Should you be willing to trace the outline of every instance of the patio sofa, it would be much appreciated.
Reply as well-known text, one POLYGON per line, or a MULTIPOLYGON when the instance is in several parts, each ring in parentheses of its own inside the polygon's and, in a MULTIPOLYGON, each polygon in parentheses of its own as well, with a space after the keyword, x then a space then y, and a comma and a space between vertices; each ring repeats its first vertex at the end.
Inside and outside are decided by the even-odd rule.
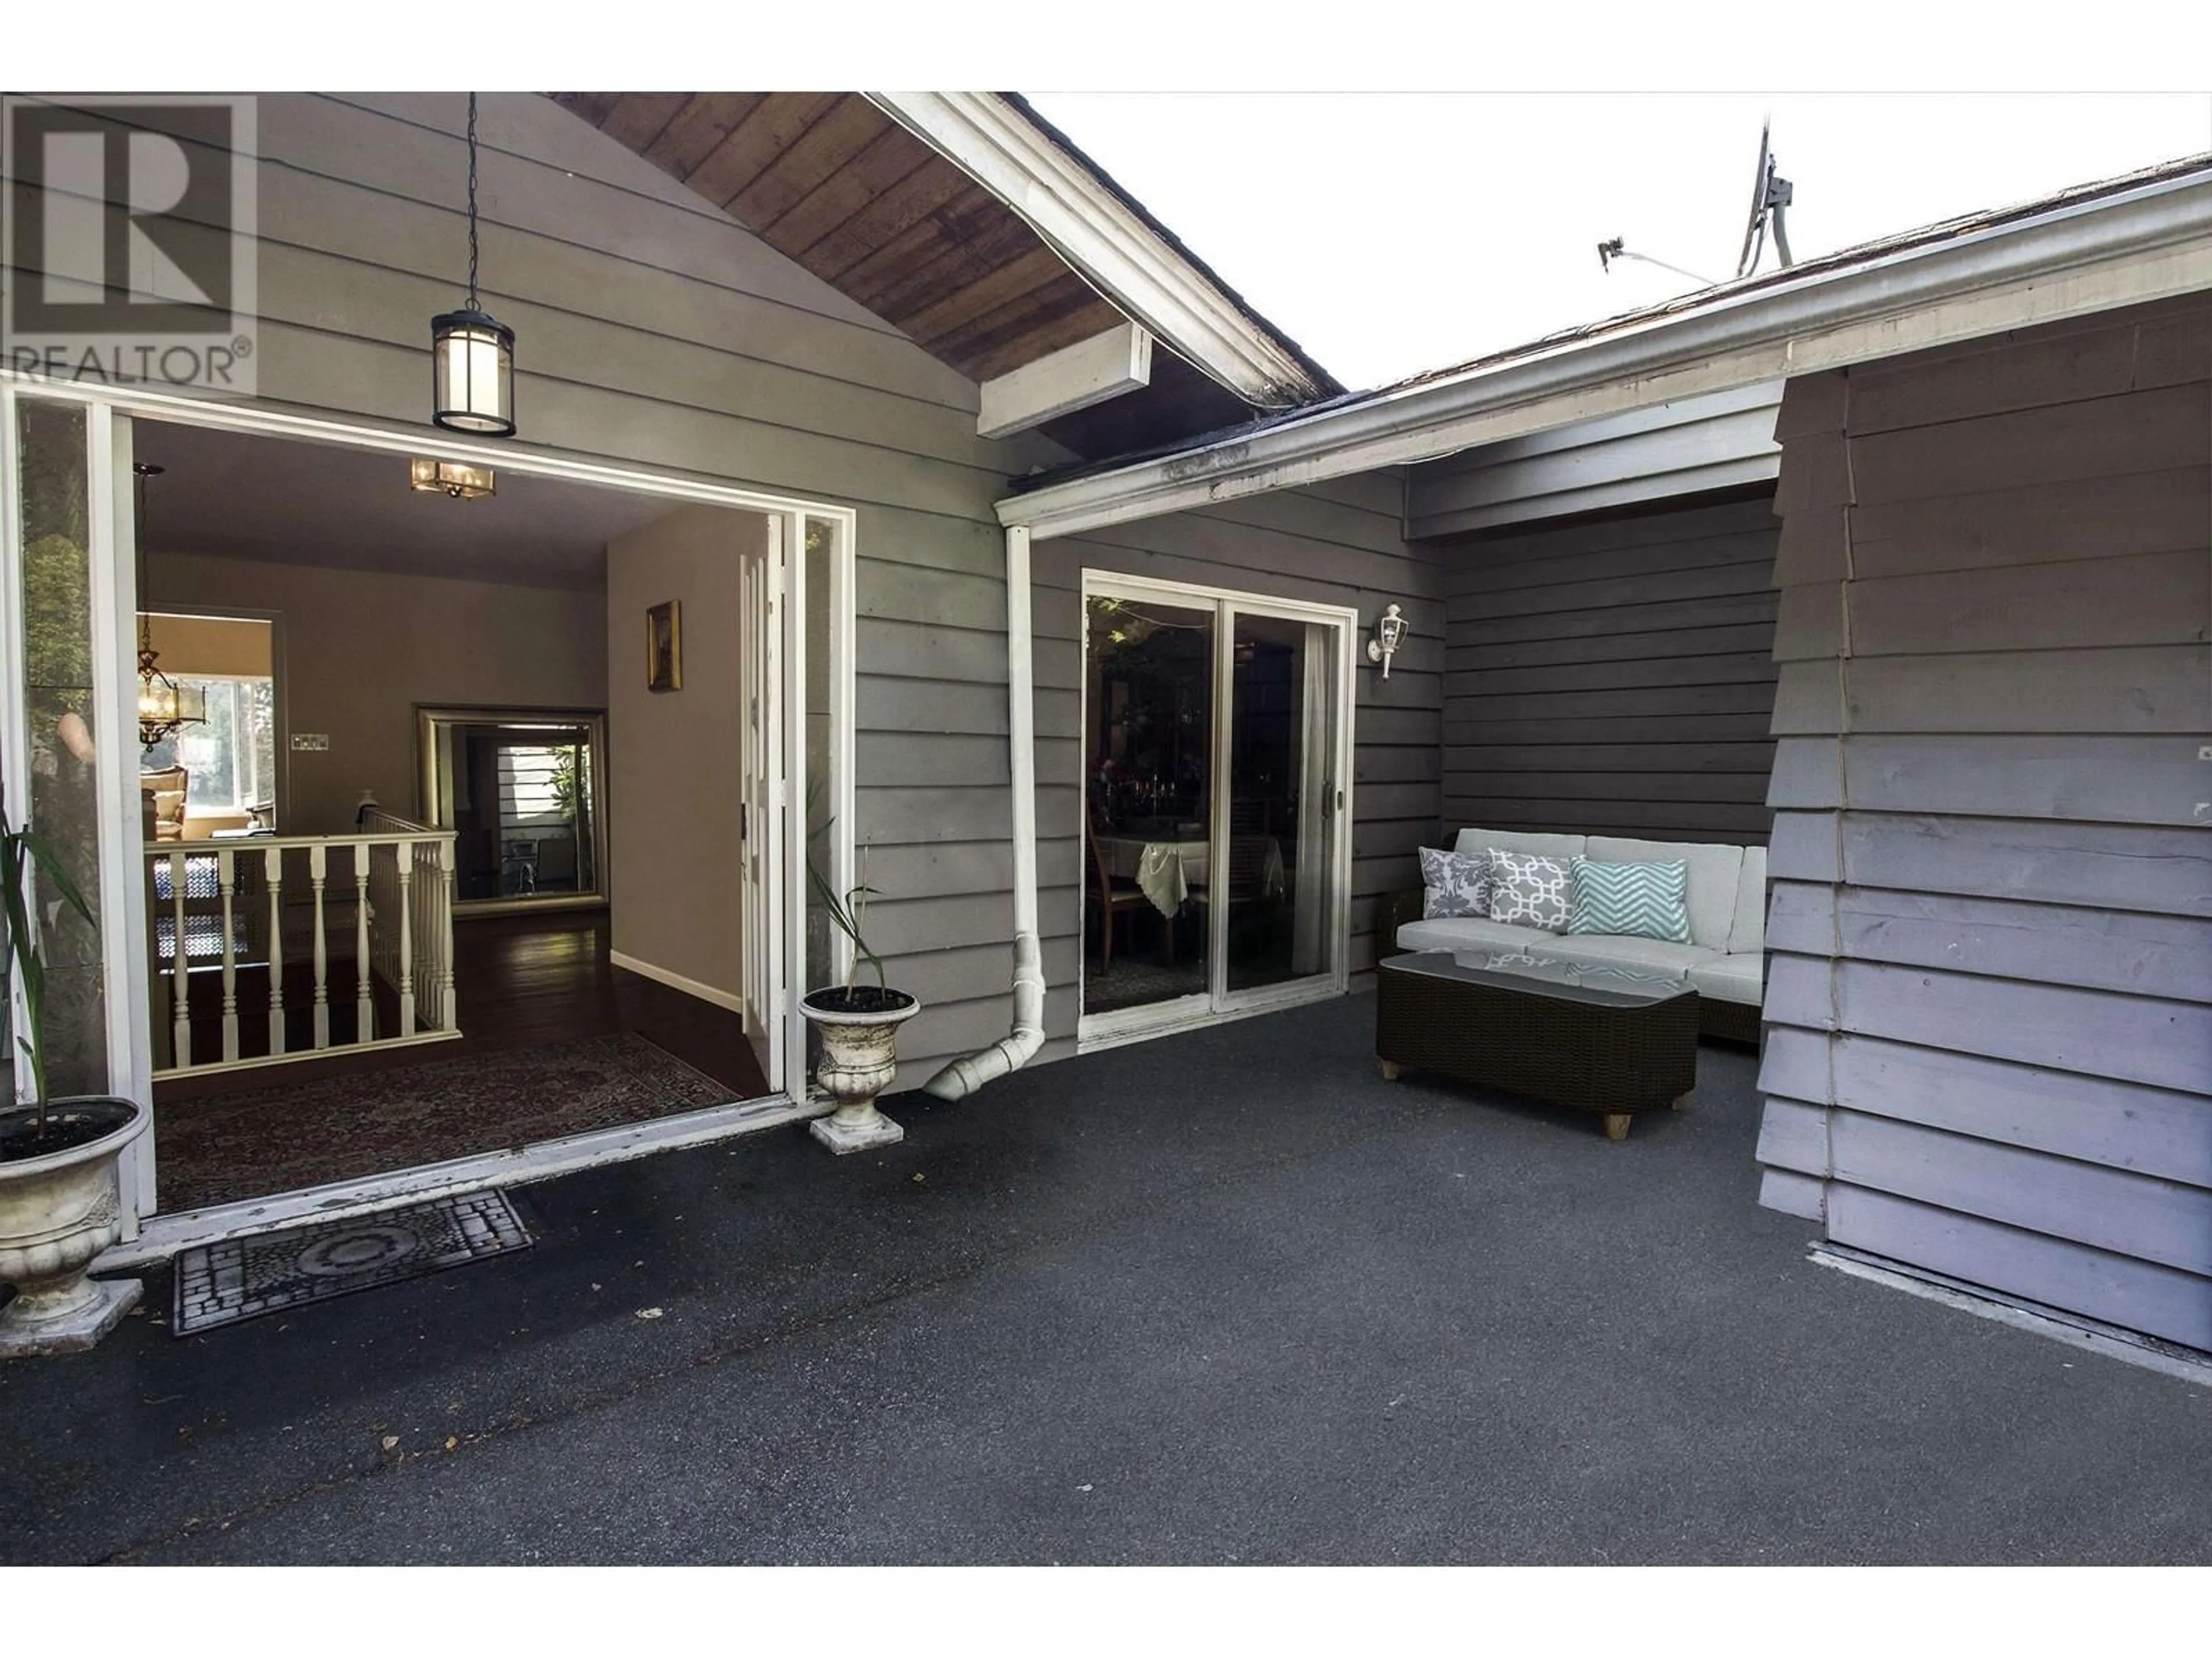
POLYGON ((1685 945, 1652 939, 1600 934, 1565 934, 1483 918, 1424 918, 1421 889, 1389 899, 1381 922, 1400 951, 1512 949, 1540 958, 1582 961, 1679 974, 1698 995, 1701 1032, 1707 1036, 1755 1043, 1759 1040, 1763 972, 1766 851, 1764 848, 1469 828, 1460 830, 1455 850, 1477 854, 1488 847, 1567 860, 1577 855, 1613 863, 1683 861, 1687 872, 1686 903, 1692 941, 1685 945))

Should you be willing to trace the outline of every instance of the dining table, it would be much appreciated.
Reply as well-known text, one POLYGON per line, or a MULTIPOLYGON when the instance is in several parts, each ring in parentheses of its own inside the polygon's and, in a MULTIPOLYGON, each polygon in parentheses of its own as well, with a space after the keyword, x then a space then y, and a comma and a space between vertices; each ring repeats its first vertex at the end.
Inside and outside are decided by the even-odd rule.
POLYGON ((1192 887, 1205 888, 1208 878, 1210 844, 1206 836, 1170 836, 1098 835, 1094 840, 1110 877, 1134 882, 1161 915, 1170 919, 1177 915, 1192 887))

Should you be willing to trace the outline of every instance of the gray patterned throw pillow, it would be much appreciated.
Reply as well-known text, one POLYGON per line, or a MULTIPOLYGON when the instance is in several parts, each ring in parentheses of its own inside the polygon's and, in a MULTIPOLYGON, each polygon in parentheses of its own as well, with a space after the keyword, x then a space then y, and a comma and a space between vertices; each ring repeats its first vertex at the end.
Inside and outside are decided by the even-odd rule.
POLYGON ((1490 915, 1494 921, 1527 926, 1554 933, 1564 932, 1568 921, 1570 871, 1561 860, 1539 855, 1515 854, 1494 848, 1488 849, 1492 886, 1490 915))
POLYGON ((1489 914, 1491 887, 1491 864, 1487 854, 1467 854, 1425 848, 1419 849, 1425 890, 1423 919, 1484 917, 1489 914))

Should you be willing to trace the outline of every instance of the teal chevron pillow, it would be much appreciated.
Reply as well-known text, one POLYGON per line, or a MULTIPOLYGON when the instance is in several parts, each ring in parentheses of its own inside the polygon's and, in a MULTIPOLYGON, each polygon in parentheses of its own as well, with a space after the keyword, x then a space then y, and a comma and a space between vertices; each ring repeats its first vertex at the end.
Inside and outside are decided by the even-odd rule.
POLYGON ((1641 937, 1681 944, 1692 942, 1686 911, 1686 862, 1611 863, 1577 857, 1572 863, 1571 900, 1566 933, 1570 935, 1602 934, 1641 937))

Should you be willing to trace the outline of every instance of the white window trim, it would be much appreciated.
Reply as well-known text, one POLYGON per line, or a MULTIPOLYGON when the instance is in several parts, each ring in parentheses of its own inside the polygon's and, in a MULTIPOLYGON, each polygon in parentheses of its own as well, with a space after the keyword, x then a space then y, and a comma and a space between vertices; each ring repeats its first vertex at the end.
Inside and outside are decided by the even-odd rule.
MULTIPOLYGON (((1342 799, 1332 861, 1328 923, 1331 967, 1328 973, 1240 992, 1226 991, 1224 964, 1213 960, 1209 939, 1210 982, 1206 993, 1096 1015, 1080 1012, 1087 957, 1084 951, 1080 905, 1090 878, 1086 865, 1079 872, 1078 902, 1077 1049, 1081 1054, 1335 998, 1349 990, 1351 896, 1353 855, 1356 669, 1360 629, 1357 609, 1281 599, 1275 596, 1085 568, 1081 574, 1083 609, 1087 625, 1091 597, 1099 594, 1185 605, 1212 606, 1218 622, 1224 604, 1237 612, 1342 625, 1342 646, 1336 673, 1337 723, 1334 769, 1342 799)), ((1228 659, 1217 634, 1215 701, 1217 720, 1222 716, 1228 659)), ((1225 842, 1227 801, 1217 794, 1209 804, 1211 839, 1225 842)), ((1087 768, 1090 714, 1086 663, 1079 763, 1087 768)), ((1079 811, 1088 811, 1087 789, 1079 811)))

